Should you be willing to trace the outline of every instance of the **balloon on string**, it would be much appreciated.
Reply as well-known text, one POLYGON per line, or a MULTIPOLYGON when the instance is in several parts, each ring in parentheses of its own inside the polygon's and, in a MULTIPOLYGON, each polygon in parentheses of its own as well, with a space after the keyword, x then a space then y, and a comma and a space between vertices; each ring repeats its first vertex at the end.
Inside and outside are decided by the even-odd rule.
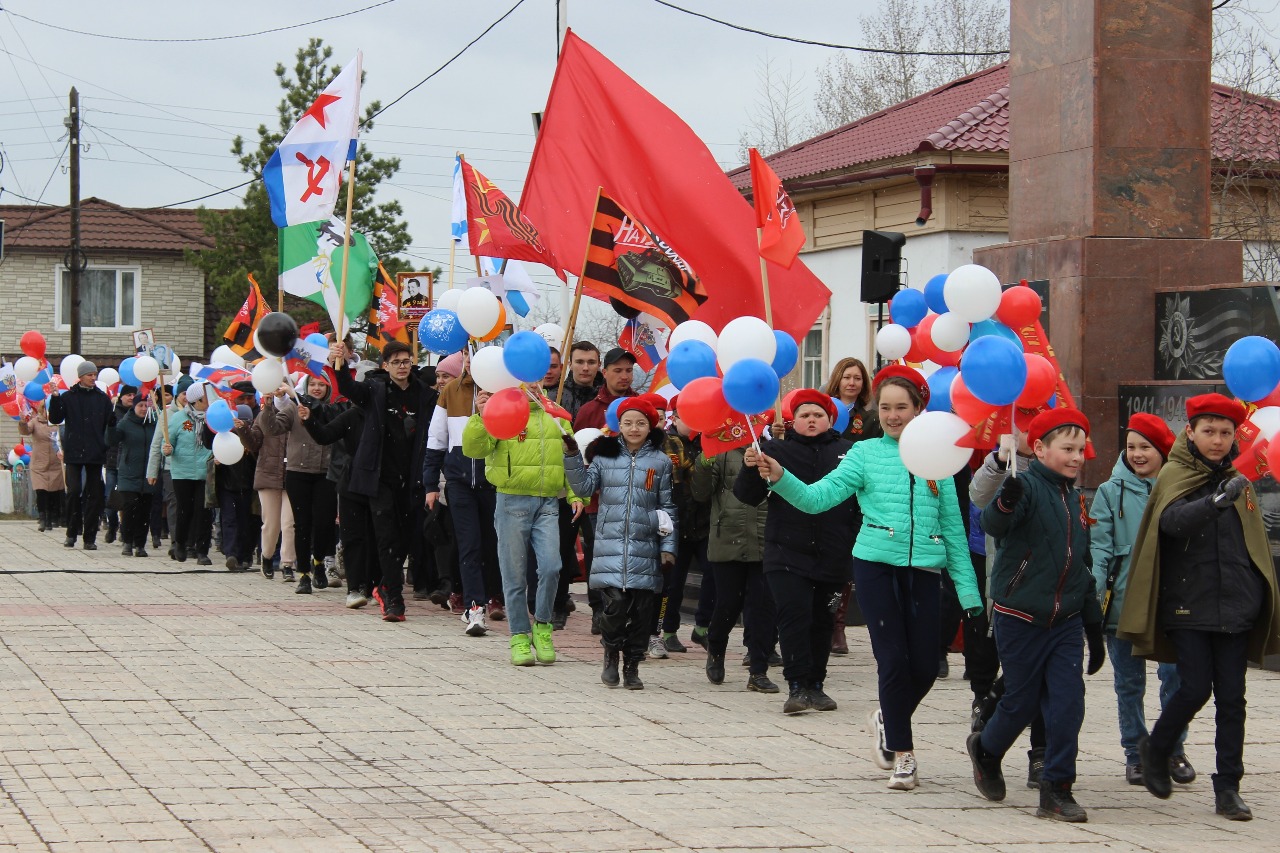
POLYGON ((992 335, 997 335, 1006 339, 1017 346, 1020 350, 1024 350, 1025 346, 1019 335, 1012 329, 997 320, 989 319, 973 324, 969 336, 969 341, 976 340, 981 337, 992 335))
POLYGON ((485 428, 491 435, 500 440, 509 440, 518 436, 527 427, 530 415, 530 400, 519 388, 508 387, 492 395, 486 404, 482 418, 485 428))
POLYGON ((997 407, 1012 405, 1022 392, 1027 378, 1027 364, 1023 353, 1009 341, 999 336, 987 336, 971 343, 966 349, 961 361, 961 369, 967 387, 977 398, 997 407))
POLYGON ((733 319, 726 324, 720 333, 716 350, 718 362, 721 369, 726 372, 736 363, 745 359, 761 360, 767 365, 771 363, 776 353, 777 343, 772 330, 764 320, 750 315, 733 319))
POLYGON ((968 343, 970 334, 970 327, 968 322, 954 312, 948 312, 937 317, 930 330, 930 337, 934 345, 939 351, 947 353, 959 351, 968 343))
POLYGON ((596 428, 585 428, 575 432, 573 436, 578 447, 580 453, 585 457, 587 449, 591 443, 602 436, 603 432, 596 428))
POLYGON ((672 330, 667 343, 669 350, 674 348, 686 340, 699 340, 711 347, 714 352, 717 348, 718 337, 712 328, 704 322, 697 320, 688 320, 679 324, 672 330))
POLYGON ((245 366, 244 358, 236 353, 228 345, 221 345, 214 350, 210 356, 210 363, 216 365, 221 365, 243 369, 245 366))
POLYGON ((26 466, 30 466, 31 456, 29 452, 20 456, 19 461, 22 465, 26 466))
POLYGON ((559 325, 555 323, 544 323, 534 328, 534 332, 538 334, 546 341, 549 346, 559 350, 564 344, 565 330, 559 325))
POLYGON ((307 343, 316 346, 327 348, 329 344, 328 338, 323 334, 315 332, 308 335, 305 339, 307 343))
POLYGON ((837 412, 837 416, 832 427, 837 433, 843 433, 848 427, 852 416, 850 407, 847 406, 836 397, 832 397, 837 412))
POLYGON ((945 297, 945 286, 948 275, 944 273, 931 277, 925 285, 924 294, 927 306, 933 312, 940 315, 949 311, 945 297))
POLYGON ((972 429, 964 420, 951 412, 927 411, 912 419, 903 430, 899 439, 899 451, 903 465, 913 474, 921 479, 937 481, 946 479, 958 473, 968 462, 972 455, 971 448, 958 446, 957 442, 972 429))
POLYGON ((20 348, 25 355, 33 358, 38 361, 44 359, 47 351, 47 342, 43 335, 38 331, 34 330, 29 330, 23 334, 20 340, 20 348))
POLYGON ((1041 298, 1030 286, 1017 285, 1003 290, 996 315, 1000 322, 1013 329, 1018 329, 1034 323, 1041 315, 1043 306, 1041 298))
POLYGON ((459 298, 456 312, 463 326, 472 337, 479 337, 490 332, 500 317, 501 307, 499 300, 489 290, 482 286, 467 288, 459 298))
POLYGON ((225 465, 234 465, 243 458, 245 449, 239 436, 232 432, 224 431, 214 436, 212 443, 212 453, 216 461, 225 465))
POLYGON ((691 339, 683 341, 670 351, 667 360, 667 374, 672 384, 678 388, 683 388, 699 377, 716 376, 716 352, 702 340, 691 339))
POLYGON ((441 355, 447 355, 458 351, 465 347, 469 336, 455 312, 445 308, 436 308, 423 316, 419 323, 418 332, 419 343, 429 351, 441 355))
POLYGON ((774 330, 776 345, 775 354, 770 365, 779 377, 787 376, 794 368, 799 358, 799 348, 796 340, 786 333, 778 330, 774 330))
POLYGON ((677 403, 677 411, 684 422, 694 431, 703 432, 713 431, 723 426, 726 421, 734 417, 733 408, 726 402, 722 389, 722 380, 718 377, 704 377, 695 380, 681 390, 677 403))
POLYGON ((59 368, 59 373, 68 387, 76 383, 78 376, 77 371, 78 367, 84 360, 79 354, 69 354, 61 360, 59 368))
POLYGON ((499 314, 498 318, 490 329, 484 334, 476 337, 477 341, 486 342, 495 340, 502 334, 506 327, 507 323, 507 317, 505 305, 501 300, 498 303, 499 314))
POLYGON ((28 381, 24 387, 23 392, 23 397, 33 404, 41 402, 46 398, 45 388, 39 383, 34 381, 28 381))
POLYGON ((255 365, 251 372, 251 381, 254 388, 265 397, 274 393, 284 381, 285 376, 282 364, 277 360, 266 358, 255 365))
POLYGON ((148 355, 141 355, 136 357, 133 372, 135 376, 142 384, 156 379, 159 375, 160 370, 158 362, 152 357, 148 355))
POLYGON ((514 388, 520 384, 520 380, 513 376, 505 365, 502 346, 487 346, 476 351, 471 360, 470 372, 478 387, 493 394, 506 389, 514 388))
POLYGON ((256 336, 259 346, 259 351, 266 355, 283 358, 291 352, 300 336, 298 326, 291 316, 283 312, 270 312, 260 320, 256 330, 256 336))
POLYGON ((8 454, 7 459, 9 465, 15 467, 20 464, 21 459, 17 453, 11 449, 8 454))
POLYGON ((225 400, 218 398, 211 403, 206 412, 205 421, 207 426, 216 433, 224 433, 233 429, 235 415, 231 410, 229 405, 225 400))
POLYGON ((930 374, 927 380, 930 391, 930 398, 925 410, 950 412, 952 407, 951 398, 951 390, 953 382, 959 374, 959 370, 952 366, 944 366, 930 374))
POLYGON ((972 426, 985 420, 996 411, 996 407, 986 403, 976 397, 967 387, 963 373, 954 378, 950 391, 950 400, 953 411, 968 424, 972 426))
POLYGON ((39 360, 30 356, 22 356, 14 364, 14 373, 19 383, 25 383, 33 380, 40 371, 41 367, 39 360))
POLYGON ((944 296, 949 308, 970 323, 976 323, 991 317, 999 307, 1002 295, 1001 285, 997 276, 983 265, 967 264, 956 268, 947 277, 944 286, 944 296))
POLYGON ((898 292, 890 301, 890 315, 893 322, 909 329, 917 326, 926 315, 929 309, 924 292, 910 288, 906 288, 898 292))
POLYGON ((1247 336, 1236 341, 1228 349, 1222 363, 1223 378, 1232 394, 1248 403, 1266 398, 1280 382, 1280 350, 1274 342, 1261 336, 1247 336))
POLYGON ((722 385, 722 392, 727 403, 735 410, 748 416, 760 414, 773 406, 779 392, 779 378, 767 361, 756 358, 746 358, 736 362, 726 371, 722 385))
POLYGON ((131 385, 136 387, 142 385, 141 381, 135 372, 135 367, 137 363, 137 357, 129 357, 121 361, 118 371, 122 381, 126 384, 131 385))
POLYGON ((1015 402, 1018 406, 1026 408, 1035 408, 1044 404, 1054 393, 1057 386, 1058 372, 1047 358, 1035 353, 1023 353, 1027 368, 1027 375, 1024 388, 1015 402))
POLYGON ((435 299, 435 308, 453 311, 456 313, 458 305, 464 290, 460 288, 451 288, 441 292, 435 299))
POLYGON ((912 347, 912 332, 905 327, 895 323, 891 323, 883 326, 876 334, 876 351, 887 360, 892 361, 902 358, 908 354, 912 347))
POLYGON ((616 434, 620 431, 620 422, 618 412, 621 404, 625 398, 617 398, 609 404, 605 416, 607 429, 616 434))
POLYGON ((109 387, 120 382, 121 378, 116 368, 106 367, 99 372, 98 381, 109 387))
POLYGON ((502 349, 504 365, 510 374, 522 382, 533 383, 542 379, 549 370, 551 363, 551 351, 546 341, 534 331, 519 331, 510 337, 502 349))

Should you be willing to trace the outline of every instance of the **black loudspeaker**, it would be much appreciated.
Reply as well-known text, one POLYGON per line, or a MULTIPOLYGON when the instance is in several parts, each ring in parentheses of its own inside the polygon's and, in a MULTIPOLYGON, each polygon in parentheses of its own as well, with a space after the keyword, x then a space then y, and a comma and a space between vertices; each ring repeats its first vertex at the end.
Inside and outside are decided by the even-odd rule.
POLYGON ((897 232, 864 230, 863 235, 861 285, 861 302, 873 304, 889 302, 900 287, 902 251, 906 238, 905 234, 897 232))

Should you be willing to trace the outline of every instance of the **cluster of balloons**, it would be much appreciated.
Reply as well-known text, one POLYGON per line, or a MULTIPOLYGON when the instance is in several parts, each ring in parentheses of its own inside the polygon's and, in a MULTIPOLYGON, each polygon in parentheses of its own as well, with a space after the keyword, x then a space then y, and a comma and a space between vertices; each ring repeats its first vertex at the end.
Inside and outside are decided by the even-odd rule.
POLYGON ((483 419, 488 431, 499 439, 513 438, 526 428, 530 414, 530 398, 520 385, 536 383, 544 377, 551 365, 551 346, 540 332, 526 330, 514 334, 506 342, 505 346, 488 346, 477 350, 471 361, 471 374, 477 386, 493 395, 486 405, 483 419))
POLYGON ((11 467, 15 467, 19 465, 26 466, 30 466, 31 452, 31 447, 20 443, 15 445, 8 453, 7 460, 11 467))
POLYGON ((1225 382, 1233 395, 1258 407, 1249 416, 1249 420, 1257 430, 1257 440, 1267 440, 1266 458, 1273 471, 1280 470, 1280 441, 1276 440, 1280 433, 1280 348, 1270 339, 1259 336, 1248 336, 1238 340, 1229 347, 1224 357, 1222 371, 1225 382))
POLYGON ((448 355, 463 349, 470 337, 482 342, 494 340, 501 334, 507 323, 505 307, 491 291, 481 285, 464 289, 449 289, 440 294, 435 307, 420 320, 418 339, 423 348, 440 355, 448 355))

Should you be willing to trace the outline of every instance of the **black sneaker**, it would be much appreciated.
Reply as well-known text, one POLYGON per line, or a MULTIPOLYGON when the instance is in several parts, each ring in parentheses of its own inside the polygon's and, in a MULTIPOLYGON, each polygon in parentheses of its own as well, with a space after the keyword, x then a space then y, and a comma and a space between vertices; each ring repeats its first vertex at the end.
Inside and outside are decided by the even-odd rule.
POLYGON ((1215 812, 1226 817, 1231 820, 1248 821, 1252 819, 1252 812, 1240 797, 1238 791, 1232 790, 1223 790, 1215 794, 1215 812))
POLYGON ((275 572, 274 561, 268 558, 261 561, 260 571, 263 577, 269 580, 274 579, 275 572))
POLYGON ((666 649, 670 653, 687 653, 688 649, 680 641, 675 632, 662 634, 662 641, 666 649))
POLYGON ((1143 782, 1148 791, 1154 796, 1161 799, 1168 799, 1172 792, 1172 781, 1169 769, 1169 759, 1164 756, 1157 756, 1150 744, 1149 736, 1144 736, 1139 739, 1138 747, 1141 765, 1143 782))
POLYGON ((775 683, 771 681, 765 673, 750 675, 747 683, 747 687, 749 691, 759 692, 769 694, 779 693, 780 689, 775 683))
POLYGON ((801 682, 789 682, 789 695, 782 709, 784 714, 796 714, 813 709, 811 698, 808 690, 801 682))
POLYGON ((281 574, 282 582, 293 582, 296 578, 295 572, 293 567, 289 565, 285 565, 281 567, 281 574))
POLYGON ((975 732, 970 734, 966 742, 966 748, 971 760, 974 782, 980 794, 986 799, 997 802, 1002 801, 1006 794, 1006 788, 1000 765, 1000 760, 986 752, 981 745, 981 733, 975 732))
POLYGON ((298 575, 298 580, 297 585, 294 591, 297 594, 312 594, 312 581, 310 576, 307 572, 303 572, 298 575))
POLYGON ((156 536, 152 536, 151 539, 153 549, 159 549, 161 546, 161 542, 160 537, 156 536))
POLYGON ((96 542, 86 540, 83 544, 82 548, 86 551, 92 551, 97 550, 96 542))
POLYGON ((767 662, 770 667, 783 667, 783 661, 780 655, 775 651, 773 651, 769 654, 767 662))
POLYGON ((554 631, 564 630, 567 624, 568 612, 567 610, 555 610, 553 613, 552 623, 554 631))
POLYGON ((1174 782, 1184 785, 1191 783, 1197 778, 1197 774, 1194 768, 1190 764, 1185 755, 1180 753, 1171 756, 1169 760, 1169 766, 1170 774, 1174 782))
POLYGON ((691 643, 701 647, 705 650, 708 650, 708 639, 709 629, 695 626, 691 632, 690 639, 691 643))
POLYGON ((112 544, 116 541, 117 535, 117 530, 116 526, 109 526, 105 536, 105 540, 106 544, 112 544))
POLYGON ((133 557, 133 546, 127 544, 122 547, 121 556, 126 557, 133 557))
POLYGON ((134 549, 133 556, 136 558, 144 558, 148 556, 147 552, 143 546, 139 546, 134 549))
POLYGON ((1125 771, 1126 782, 1131 785, 1139 786, 1143 785, 1143 775, 1142 764, 1126 764, 1125 771))
POLYGON ((415 588, 412 595, 413 599, 419 601, 429 600, 431 596, 431 590, 419 589, 415 588))
POLYGON ((1027 785, 1028 789, 1039 790, 1041 786, 1044 764, 1045 747, 1028 749, 1028 766, 1027 785))
POLYGON ((321 590, 328 588, 328 582, 325 569, 323 563, 317 564, 313 562, 312 579, 312 584, 314 589, 321 590))
POLYGON ((814 682, 809 686, 808 691, 811 703, 813 709, 819 711, 833 711, 837 709, 837 703, 823 691, 823 682, 814 682))
POLYGON ((949 676, 949 664, 946 653, 942 652, 939 659, 938 675, 937 676, 938 679, 947 679, 949 676))
POLYGON ((226 559, 224 564, 228 571, 234 572, 239 570, 239 562, 235 556, 228 556, 226 559))
POLYGON ((431 602, 448 610, 448 599, 452 592, 452 583, 446 580, 442 580, 439 587, 429 593, 428 597, 431 602))
POLYGON ((198 553, 196 563, 200 566, 212 566, 212 561, 206 553, 198 553))
POLYGON ((725 677, 724 660, 723 655, 708 654, 705 669, 708 680, 713 684, 719 685, 723 683, 725 677))
POLYGON ((1082 823, 1087 822, 1087 812, 1076 803, 1072 795, 1070 783, 1056 783, 1044 781, 1040 788, 1040 802, 1037 811, 1037 816, 1065 822, 1075 822, 1082 823))

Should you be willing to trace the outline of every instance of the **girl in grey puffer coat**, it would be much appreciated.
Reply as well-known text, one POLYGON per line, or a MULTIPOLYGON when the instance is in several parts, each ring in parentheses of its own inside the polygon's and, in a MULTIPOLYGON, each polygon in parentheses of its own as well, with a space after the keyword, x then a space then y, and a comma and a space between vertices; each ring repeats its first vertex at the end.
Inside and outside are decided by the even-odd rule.
POLYGON ((663 451, 665 435, 657 426, 657 413, 648 403, 629 400, 618 409, 622 435, 599 438, 588 447, 589 467, 577 453, 565 457, 565 476, 576 494, 599 492, 599 507, 595 523, 595 548, 589 586, 601 592, 603 608, 600 621, 605 656, 604 683, 611 687, 618 685, 618 654, 625 654, 626 687, 641 690, 637 666, 645 654, 653 604, 663 585, 662 566, 673 565, 677 542, 676 511, 672 497, 672 463, 663 451))

